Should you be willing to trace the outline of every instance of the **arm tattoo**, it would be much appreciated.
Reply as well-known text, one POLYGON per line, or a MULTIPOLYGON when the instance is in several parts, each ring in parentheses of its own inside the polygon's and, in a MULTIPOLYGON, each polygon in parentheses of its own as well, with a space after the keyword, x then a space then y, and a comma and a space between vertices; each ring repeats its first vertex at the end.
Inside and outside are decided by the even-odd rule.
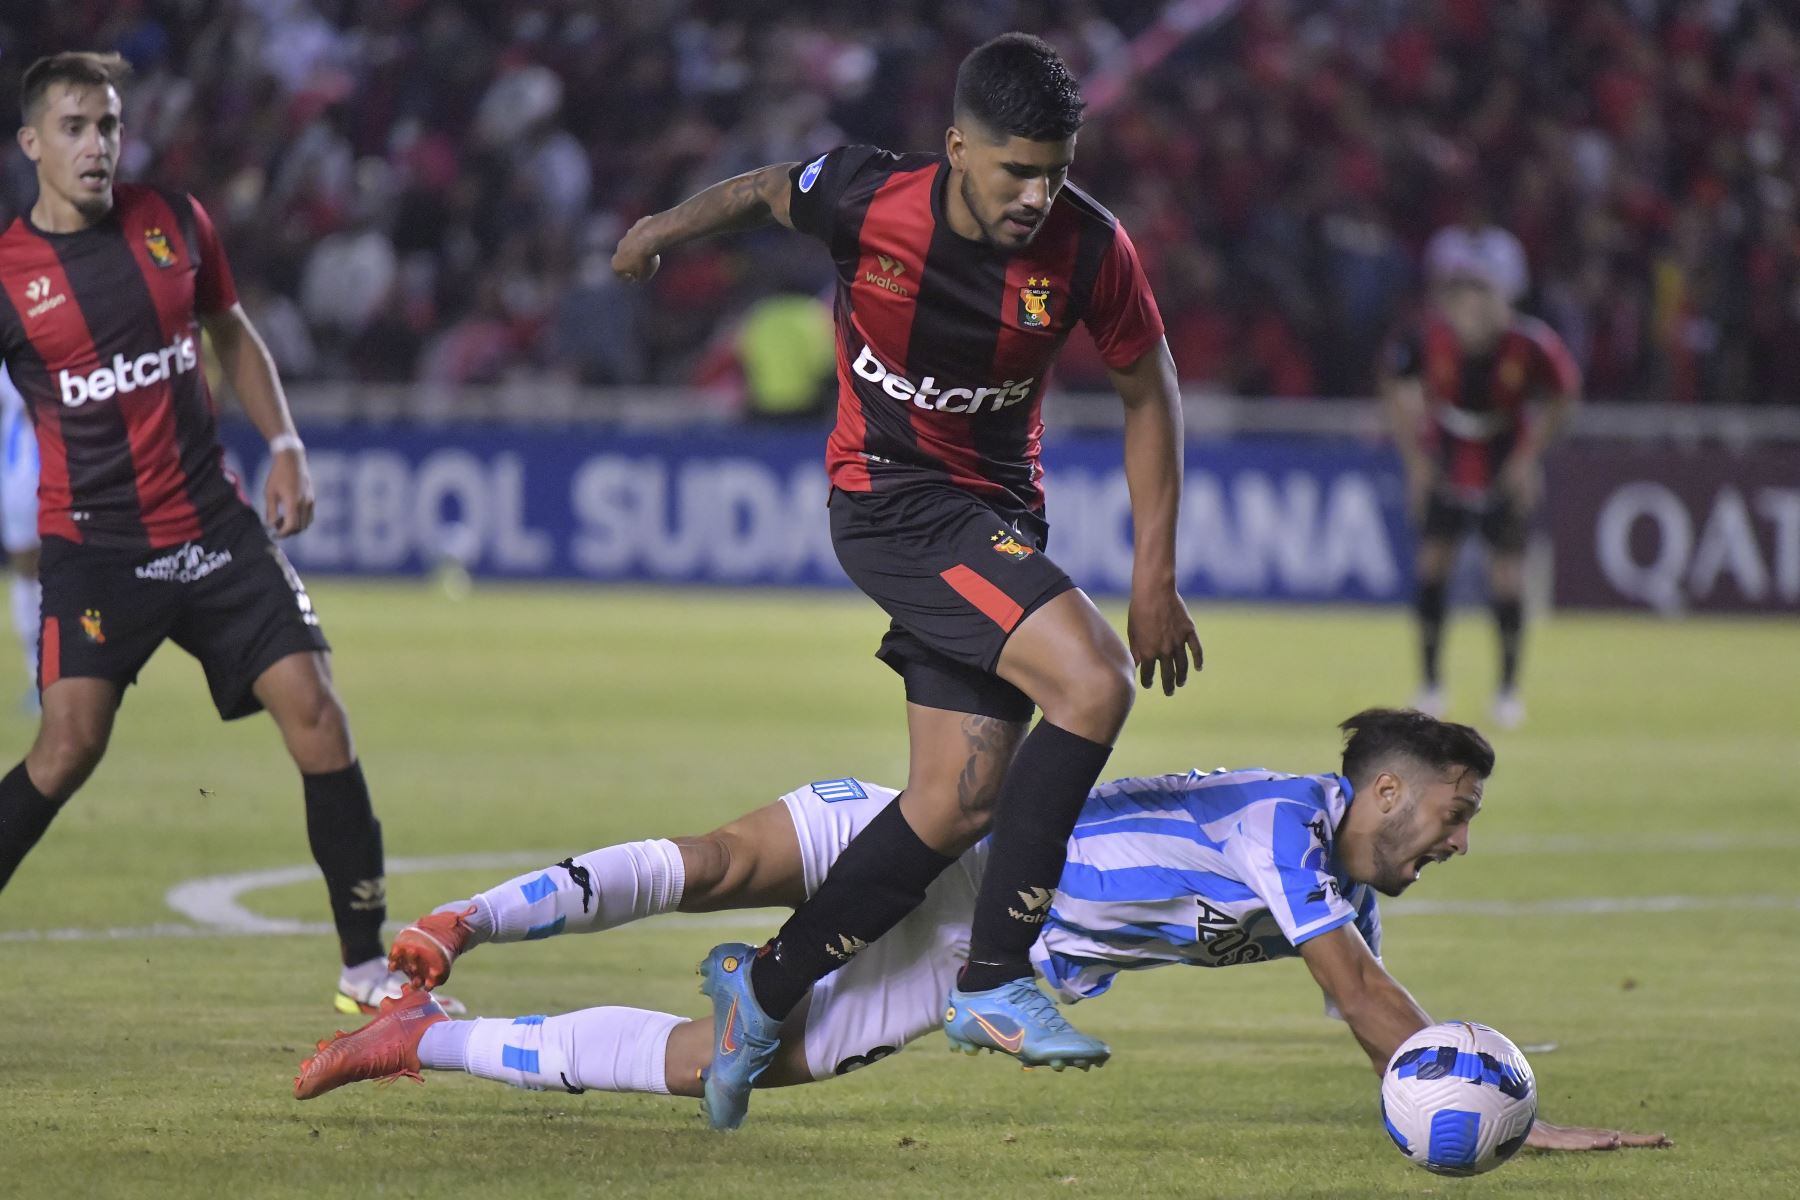
POLYGON ((788 186, 787 175, 793 164, 776 164, 721 181, 660 215, 661 234, 657 239, 659 252, 691 240, 715 234, 748 230, 769 223, 775 217, 768 197, 769 189, 788 186))
POLYGON ((1026 728, 1026 723, 1005 721, 996 718, 969 715, 964 718, 961 729, 969 753, 958 779, 958 804, 964 815, 981 816, 991 811, 1006 770, 1016 752, 1026 728))

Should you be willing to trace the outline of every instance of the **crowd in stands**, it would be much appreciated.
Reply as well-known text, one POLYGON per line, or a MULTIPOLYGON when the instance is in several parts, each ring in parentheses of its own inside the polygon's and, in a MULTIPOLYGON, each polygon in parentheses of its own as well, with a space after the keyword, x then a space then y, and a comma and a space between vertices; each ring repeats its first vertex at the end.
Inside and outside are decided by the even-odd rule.
MULTIPOLYGON (((1042 33, 1082 77, 1124 79, 1091 110, 1072 176, 1125 221, 1152 276, 1184 383, 1198 389, 1295 398, 1371 394, 1384 339, 1420 305, 1422 250, 1433 231, 1458 220, 1491 220, 1519 236, 1530 271, 1523 305, 1571 343, 1594 399, 1750 404, 1800 402, 1800 27, 1790 6, 1739 0, 1244 0, 1174 40, 1172 52, 1125 70, 1131 46, 1169 5, 1142 0, 890 0, 873 7, 809 0, 58 0, 0 9, 0 94, 16 95, 19 72, 36 55, 67 48, 118 49, 134 63, 123 174, 196 193, 223 231, 246 304, 290 379, 485 382, 550 373, 601 386, 717 380, 743 317, 767 297, 825 296, 832 274, 826 254, 773 229, 679 251, 647 288, 619 284, 607 267, 612 245, 631 221, 731 174, 859 140, 904 150, 941 148, 956 63, 969 47, 1008 27, 1042 33)), ((34 194, 30 166, 11 143, 0 160, 0 199, 15 212, 34 194)), ((1078 334, 1060 370, 1063 386, 1104 387, 1105 371, 1078 334)))

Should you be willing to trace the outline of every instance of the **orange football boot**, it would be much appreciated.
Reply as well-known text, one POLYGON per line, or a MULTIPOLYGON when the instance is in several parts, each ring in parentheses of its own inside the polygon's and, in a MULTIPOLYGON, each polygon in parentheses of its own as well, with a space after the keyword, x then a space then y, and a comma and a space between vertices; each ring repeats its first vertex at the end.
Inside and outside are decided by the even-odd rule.
POLYGON ((426 1028, 449 1017, 428 992, 407 990, 399 997, 383 1000, 378 1017, 353 1033, 337 1032, 331 1040, 318 1042, 316 1052, 301 1063, 294 1087, 295 1099, 311 1099, 349 1083, 368 1080, 389 1080, 403 1076, 421 1081, 418 1047, 426 1028))

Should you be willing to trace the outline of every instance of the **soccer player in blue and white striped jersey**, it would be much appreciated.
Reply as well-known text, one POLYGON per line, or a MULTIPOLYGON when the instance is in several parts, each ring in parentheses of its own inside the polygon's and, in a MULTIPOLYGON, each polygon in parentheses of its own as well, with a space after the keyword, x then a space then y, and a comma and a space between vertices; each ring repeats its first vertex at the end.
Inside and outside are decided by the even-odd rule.
MULTIPOLYGON (((1380 1072, 1400 1043, 1432 1021, 1381 965, 1377 894, 1399 895, 1431 864, 1464 852, 1495 753, 1478 731, 1410 710, 1375 709, 1344 721, 1347 742, 1339 772, 1304 776, 1254 769, 1129 778, 1095 787, 1081 812, 1056 893, 1017 892, 1018 915, 1043 925, 1031 961, 1049 989, 1070 1003, 1105 993, 1120 972, 1174 964, 1214 967, 1299 956, 1380 1072)), ((444 981, 456 957, 478 945, 608 929, 658 913, 794 905, 813 892, 858 830, 896 796, 893 790, 847 778, 814 782, 703 837, 643 841, 608 847, 523 875, 423 917, 396 937, 390 963, 427 990, 444 981)), ((462 1071, 524 1088, 654 1092, 697 1097, 715 1046, 713 1020, 612 1006, 553 1016, 451 1021, 423 990, 401 997, 365 1028, 326 1043, 301 1065, 295 1096, 305 1100, 347 1083, 433 1069, 462 1071)), ((760 1088, 822 1080, 877 1061, 941 1025, 962 1049, 1006 1049, 1023 1034, 975 1012, 944 1018, 943 999, 967 949, 972 909, 985 869, 985 842, 937 879, 922 906, 876 943, 827 948, 847 964, 818 983, 784 1028, 780 1048, 760 1088)), ((1554 1150, 1661 1144, 1662 1137, 1539 1123, 1529 1143, 1554 1150)))

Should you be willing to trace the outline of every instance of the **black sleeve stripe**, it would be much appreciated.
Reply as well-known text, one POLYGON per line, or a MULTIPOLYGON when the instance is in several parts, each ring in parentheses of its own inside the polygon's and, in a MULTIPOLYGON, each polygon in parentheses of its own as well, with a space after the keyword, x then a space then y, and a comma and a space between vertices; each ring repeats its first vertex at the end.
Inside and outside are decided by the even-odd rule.
POLYGON ((1116 223, 1101 225, 1084 221, 1079 237, 1070 288, 1073 301, 1070 324, 1083 320, 1091 305, 1092 297, 1100 268, 1113 243, 1117 227, 1116 223))
POLYGON ((3 288, 0 288, 0 366, 12 363, 28 343, 24 335, 24 323, 22 317, 3 288))
POLYGON ((1076 213, 1081 226, 1072 278, 1070 282, 1072 300, 1071 323, 1081 321, 1091 307, 1092 295, 1100 268, 1112 246, 1118 226, 1117 218, 1106 208, 1078 186, 1068 183, 1058 197, 1057 204, 1067 203, 1076 213))
POLYGON ((836 211, 832 226, 830 249, 833 259, 839 261, 852 260, 857 256, 862 225, 873 197, 892 172, 893 155, 870 146, 858 146, 849 150, 839 168, 845 177, 834 199, 836 211))
POLYGON ((185 193, 172 193, 159 189, 159 193, 176 216, 183 241, 186 247, 190 266, 198 271, 202 265, 197 230, 197 222, 191 197, 185 193))

